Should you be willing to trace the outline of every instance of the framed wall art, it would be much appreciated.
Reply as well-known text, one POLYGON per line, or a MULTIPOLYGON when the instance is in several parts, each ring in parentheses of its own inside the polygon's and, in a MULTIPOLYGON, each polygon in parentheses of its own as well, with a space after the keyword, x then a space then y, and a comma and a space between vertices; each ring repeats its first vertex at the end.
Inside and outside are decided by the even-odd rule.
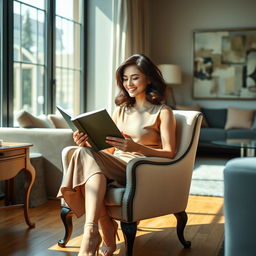
POLYGON ((193 94, 194 98, 201 99, 256 99, 256 28, 252 29, 229 29, 205 31, 206 30, 194 31, 193 36, 193 94))

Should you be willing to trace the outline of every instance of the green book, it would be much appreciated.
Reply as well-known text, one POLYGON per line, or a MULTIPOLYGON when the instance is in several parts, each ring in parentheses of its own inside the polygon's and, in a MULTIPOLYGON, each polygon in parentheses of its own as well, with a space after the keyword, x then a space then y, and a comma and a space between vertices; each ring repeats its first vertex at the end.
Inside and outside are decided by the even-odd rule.
POLYGON ((57 105, 57 108, 71 129, 74 131, 78 130, 87 134, 88 136, 88 141, 93 149, 93 150, 98 151, 108 148, 113 147, 105 142, 107 136, 117 137, 124 138, 122 134, 108 113, 106 109, 102 109, 94 111, 84 113, 77 116, 73 117, 65 110, 61 107, 57 105))

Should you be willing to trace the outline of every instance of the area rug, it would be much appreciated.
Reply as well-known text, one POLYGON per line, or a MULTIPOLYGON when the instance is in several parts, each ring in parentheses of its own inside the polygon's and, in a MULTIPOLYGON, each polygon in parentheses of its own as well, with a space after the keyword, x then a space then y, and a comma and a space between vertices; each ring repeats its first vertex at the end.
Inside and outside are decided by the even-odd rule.
POLYGON ((196 159, 194 168, 192 176, 192 181, 190 190, 190 194, 193 195, 216 196, 223 197, 224 193, 224 188, 223 171, 226 163, 229 159, 225 158, 207 157, 197 157, 196 159))

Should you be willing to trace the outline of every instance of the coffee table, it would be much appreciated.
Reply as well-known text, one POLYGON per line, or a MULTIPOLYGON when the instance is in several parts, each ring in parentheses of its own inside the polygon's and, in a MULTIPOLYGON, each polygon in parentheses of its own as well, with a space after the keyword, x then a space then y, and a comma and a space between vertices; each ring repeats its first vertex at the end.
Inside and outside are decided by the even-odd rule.
POLYGON ((243 157, 251 157, 255 156, 256 143, 256 139, 226 139, 228 140, 218 141, 212 141, 213 144, 227 147, 232 148, 240 148, 240 156, 243 157))
POLYGON ((2 142, 4 143, 0 147, 0 180, 8 181, 8 185, 6 189, 6 195, 7 197, 5 201, 5 206, 1 207, 0 206, 0 210, 8 208, 15 208, 20 207, 24 208, 24 215, 27 225, 31 228, 35 227, 35 224, 30 221, 28 214, 29 199, 31 188, 34 183, 35 179, 35 168, 31 165, 29 155, 29 148, 34 145, 26 143, 2 142), (14 184, 14 178, 20 171, 24 171, 26 175, 27 179, 26 190, 25 195, 24 204, 14 204, 13 196, 14 184))

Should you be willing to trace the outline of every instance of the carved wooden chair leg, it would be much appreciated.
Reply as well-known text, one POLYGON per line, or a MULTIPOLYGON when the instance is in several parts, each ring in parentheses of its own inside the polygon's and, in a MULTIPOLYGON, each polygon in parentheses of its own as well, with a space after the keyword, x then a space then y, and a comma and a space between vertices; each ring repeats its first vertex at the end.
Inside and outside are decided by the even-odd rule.
POLYGON ((136 235, 137 229, 137 222, 128 223, 122 222, 121 223, 121 228, 123 232, 125 240, 126 248, 126 256, 132 256, 133 252, 133 246, 136 235))
POLYGON ((71 236, 73 227, 72 220, 73 213, 71 209, 67 207, 62 207, 61 212, 61 218, 63 222, 65 229, 65 234, 64 238, 59 240, 58 243, 59 246, 61 247, 65 247, 65 246, 69 240, 71 236))
POLYGON ((185 248, 189 248, 191 247, 191 243, 190 241, 186 241, 184 237, 184 231, 187 221, 187 215, 185 211, 177 213, 174 214, 177 220, 177 234, 180 241, 184 247, 185 248))

